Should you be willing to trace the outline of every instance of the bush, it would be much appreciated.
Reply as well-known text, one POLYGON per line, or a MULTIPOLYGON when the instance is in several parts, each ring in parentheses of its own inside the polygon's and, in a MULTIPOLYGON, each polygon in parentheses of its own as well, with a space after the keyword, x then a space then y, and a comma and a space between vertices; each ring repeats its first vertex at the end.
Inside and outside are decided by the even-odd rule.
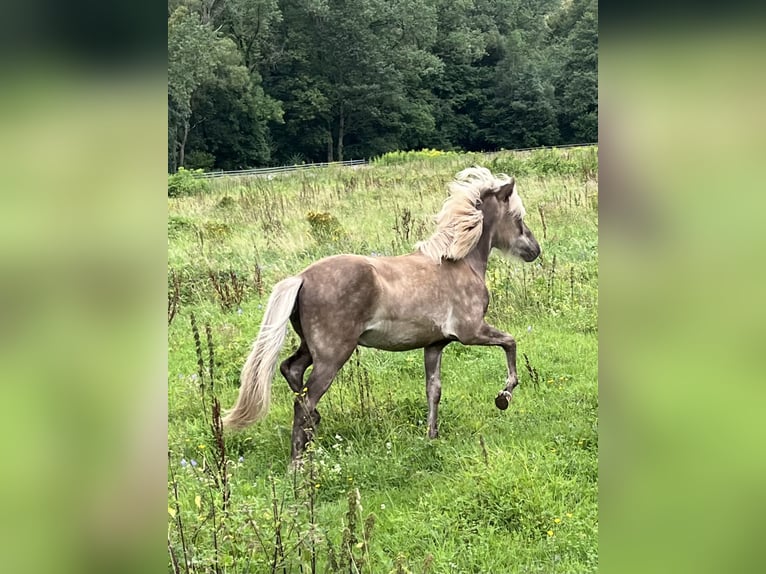
POLYGON ((180 167, 177 173, 168 175, 168 197, 178 197, 195 195, 203 193, 209 190, 209 184, 208 180, 196 176, 204 172, 201 170, 188 170, 182 167, 180 167))
POLYGON ((168 219, 168 225, 167 223, 168 230, 167 232, 169 237, 175 237, 184 232, 192 230, 195 228, 193 221, 190 218, 181 216, 171 215, 168 219))
POLYGON ((437 149, 424 149, 417 151, 413 150, 409 151, 396 151, 388 152, 374 159, 372 163, 376 165, 396 165, 416 161, 429 161, 445 159, 454 159, 460 156, 457 152, 436 150, 437 149))
POLYGON ((594 178, 598 173, 598 149, 595 145, 589 147, 561 149, 553 148, 537 150, 530 152, 512 152, 502 153, 495 157, 487 166, 495 173, 505 173, 512 176, 527 175, 547 176, 552 175, 570 175, 581 176, 587 179, 594 178))
POLYGON ((309 222, 311 229, 311 234, 318 243, 336 242, 343 238, 344 234, 343 227, 334 215, 326 212, 317 212, 309 211, 306 216, 306 220, 309 222))
POLYGON ((199 150, 194 150, 186 155, 185 164, 194 169, 212 170, 215 165, 215 156, 211 153, 199 150))

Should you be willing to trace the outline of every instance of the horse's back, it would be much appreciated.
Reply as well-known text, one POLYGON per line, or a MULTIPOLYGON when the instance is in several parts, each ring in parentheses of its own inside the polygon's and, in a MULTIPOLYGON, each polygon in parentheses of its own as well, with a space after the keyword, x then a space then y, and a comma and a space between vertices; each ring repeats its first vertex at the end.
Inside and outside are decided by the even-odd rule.
POLYGON ((376 283, 375 270, 366 257, 357 255, 336 255, 321 259, 308 267, 301 273, 305 286, 309 286, 314 292, 313 296, 325 302, 337 301, 342 295, 347 302, 353 303, 354 300, 374 295, 377 290, 376 283))

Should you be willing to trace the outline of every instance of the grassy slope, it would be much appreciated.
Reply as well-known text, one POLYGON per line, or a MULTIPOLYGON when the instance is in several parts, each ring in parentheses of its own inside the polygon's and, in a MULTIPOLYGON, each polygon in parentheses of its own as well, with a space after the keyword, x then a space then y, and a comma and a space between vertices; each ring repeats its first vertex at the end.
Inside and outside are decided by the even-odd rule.
MULTIPOLYGON (((545 254, 542 260, 528 266, 493 255, 487 277, 492 294, 488 321, 517 336, 521 382, 510 410, 499 412, 492 401, 505 380, 502 350, 454 345, 445 350, 439 440, 425 439, 426 404, 421 352, 393 353, 363 349, 346 366, 320 404, 323 420, 316 443, 314 484, 321 566, 326 562, 322 540, 340 541, 349 487, 359 488, 364 514, 377 516, 364 571, 388 573, 399 553, 416 573, 427 559, 433 572, 583 572, 597 569, 597 206, 595 182, 572 176, 517 176, 530 227, 537 233, 545 254), (536 385, 524 364, 524 353, 538 376, 536 385), (538 207, 542 207, 548 229, 544 240, 538 207)), ((446 181, 476 158, 465 156, 437 161, 298 174, 279 178, 219 182, 209 196, 169 200, 169 265, 181 279, 180 311, 169 329, 169 447, 188 529, 200 528, 194 551, 202 563, 211 556, 211 529, 207 503, 195 507, 194 496, 202 491, 199 471, 177 465, 181 458, 202 460, 212 447, 195 376, 197 367, 188 314, 193 310, 200 324, 210 323, 215 344, 217 389, 223 406, 230 406, 236 397, 238 372, 256 334, 271 285, 322 256, 340 252, 402 254, 432 229, 430 221, 444 197, 446 181), (208 270, 234 270, 248 282, 240 310, 223 311, 208 276, 208 270), (308 211, 332 213, 340 225, 327 227, 326 240, 318 244, 305 217, 308 211), (252 285, 256 261, 262 269, 263 295, 252 285), (411 212, 408 235, 403 219, 406 208, 411 212), (224 196, 232 197, 231 206, 220 205, 224 196)), ((288 385, 277 375, 269 418, 242 433, 226 438, 230 459, 244 458, 232 466, 232 523, 250 509, 261 526, 268 551, 247 549, 248 536, 234 537, 224 551, 231 571, 245 571, 237 557, 251 555, 250 569, 259 572, 271 562, 270 475, 298 525, 305 499, 287 494, 295 477, 287 473, 292 407, 288 385)), ((293 553, 288 571, 297 571, 299 556, 293 553)), ((295 348, 292 332, 285 350, 295 348)), ((179 540, 175 525, 171 537, 179 540)))

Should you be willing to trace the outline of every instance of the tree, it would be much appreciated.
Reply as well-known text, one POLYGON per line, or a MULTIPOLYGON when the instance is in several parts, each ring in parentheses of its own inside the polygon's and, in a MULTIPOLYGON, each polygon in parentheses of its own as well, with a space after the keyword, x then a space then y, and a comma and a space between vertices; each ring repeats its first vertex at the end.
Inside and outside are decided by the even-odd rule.
POLYGON ((596 0, 574 0, 558 17, 553 23, 555 33, 560 36, 562 68, 556 83, 556 92, 560 111, 559 122, 563 140, 568 143, 589 142, 598 141, 598 21, 596 0))
MULTIPOLYGON (((169 69, 168 95, 169 99, 169 167, 171 171, 187 163, 187 148, 193 160, 191 167, 214 167, 231 169, 268 163, 270 159, 270 147, 268 121, 281 121, 281 109, 277 102, 264 93, 259 73, 244 65, 242 53, 235 41, 219 32, 227 18, 248 4, 242 0, 192 0, 175 8, 168 21, 169 69)), ((253 47, 258 34, 250 30, 252 37, 247 46, 253 47)), ((254 5, 268 7, 273 3, 256 1, 254 5)), ((252 48, 248 54, 255 59, 260 52, 252 48)), ((266 20, 279 18, 271 14, 266 20)), ((246 10, 243 19, 252 13, 246 10)))
POLYGON ((169 170, 181 165, 225 168, 374 156, 391 150, 430 147, 473 150, 521 147, 596 140, 597 134, 597 0, 168 0, 169 82, 168 86, 169 170))
POLYGON ((310 159, 343 160, 349 146, 355 156, 370 155, 398 147, 400 137, 405 133, 416 144, 434 131, 429 103, 423 100, 423 87, 442 64, 428 50, 435 37, 436 10, 428 0, 357 0, 328 0, 317 2, 285 2, 282 6, 285 61, 276 69, 263 71, 268 91, 284 104, 286 124, 273 130, 278 148, 296 147, 310 159))
POLYGON ((201 85, 192 98, 192 111, 191 123, 194 127, 189 140, 189 147, 203 162, 189 167, 213 167, 232 170, 268 164, 271 159, 268 122, 281 120, 282 111, 278 103, 264 93, 257 72, 251 73, 241 62, 240 54, 232 42, 227 50, 222 53, 213 76, 201 85))
POLYGON ((202 23, 198 14, 189 11, 186 6, 178 6, 171 15, 168 21, 168 118, 169 144, 169 170, 173 172, 179 167, 184 165, 185 148, 189 135, 192 110, 192 97, 204 81, 212 77, 212 72, 217 56, 218 39, 210 26, 202 23))

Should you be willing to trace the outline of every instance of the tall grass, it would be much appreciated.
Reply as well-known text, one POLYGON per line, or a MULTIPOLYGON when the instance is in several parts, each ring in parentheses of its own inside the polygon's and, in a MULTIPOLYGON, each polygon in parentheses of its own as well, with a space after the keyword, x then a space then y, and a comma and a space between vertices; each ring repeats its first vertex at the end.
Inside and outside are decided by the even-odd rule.
MULTIPOLYGON (((597 566, 597 182, 598 173, 596 149, 489 155, 449 153, 435 161, 418 157, 354 169, 328 168, 269 178, 230 178, 213 181, 205 193, 169 199, 169 390, 168 571, 183 572, 593 572, 597 566), (531 265, 492 256, 486 276, 491 299, 487 320, 518 338, 520 385, 507 412, 495 410, 493 398, 504 382, 504 359, 500 350, 452 345, 445 350, 439 440, 427 440, 422 352, 390 353, 362 348, 350 359, 318 406, 323 418, 302 470, 288 469, 293 394, 277 374, 271 412, 264 421, 239 434, 219 433, 220 408, 232 405, 237 394, 239 372, 258 329, 271 286, 321 257, 342 252, 388 255, 406 253, 429 232, 451 176, 476 162, 516 176, 528 212, 527 221, 540 240, 544 255, 531 265)), ((295 347, 298 338, 290 331, 285 354, 295 347)))

